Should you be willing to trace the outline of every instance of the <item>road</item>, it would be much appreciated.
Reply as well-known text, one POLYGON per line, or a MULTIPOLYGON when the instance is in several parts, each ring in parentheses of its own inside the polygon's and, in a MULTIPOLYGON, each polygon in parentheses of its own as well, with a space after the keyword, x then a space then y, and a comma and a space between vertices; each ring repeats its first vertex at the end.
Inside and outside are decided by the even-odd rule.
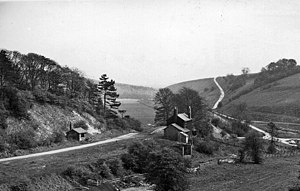
POLYGON ((217 109, 217 108, 219 104, 223 99, 225 95, 224 91, 217 81, 216 78, 218 77, 215 77, 214 80, 215 83, 219 89, 221 94, 220 95, 219 99, 217 101, 214 105, 212 109, 217 109))
POLYGON ((0 162, 5 162, 19 159, 23 159, 35 157, 41 156, 54 154, 76 150, 85 148, 94 146, 108 143, 118 141, 132 138, 139 133, 130 133, 121 136, 105 140, 87 144, 71 147, 55 150, 44 152, 31 154, 27 155, 12 157, 0 159, 0 162))
MULTIPOLYGON (((225 95, 224 91, 217 81, 215 76, 214 81, 216 85, 217 85, 220 90, 221 95, 220 96, 219 98, 212 109, 216 109, 218 105, 223 99, 225 95)), ((295 144, 287 142, 292 139, 293 140, 300 140, 300 138, 280 138, 274 137, 275 141, 277 141, 290 146, 298 146, 295 144)), ((258 128, 250 124, 249 127, 256 131, 260 132, 264 134, 263 139, 270 140, 271 140, 271 134, 258 128)), ((224 118, 234 120, 238 120, 234 118, 217 112, 213 112, 214 114, 224 118)), ((288 124, 293 124, 294 123, 290 123, 288 124)), ((260 121, 258 122, 262 122, 264 121, 260 121)), ((287 124, 289 123, 285 123, 287 124)))

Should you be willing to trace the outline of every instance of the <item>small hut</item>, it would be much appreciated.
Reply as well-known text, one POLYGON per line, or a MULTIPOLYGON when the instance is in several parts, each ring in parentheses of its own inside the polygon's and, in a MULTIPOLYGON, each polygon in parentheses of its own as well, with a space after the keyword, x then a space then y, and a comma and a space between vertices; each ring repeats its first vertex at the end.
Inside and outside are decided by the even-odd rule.
POLYGON ((70 129, 67 133, 66 131, 66 136, 68 140, 74 139, 73 140, 81 141, 85 139, 86 137, 87 131, 82 128, 78 127, 80 128, 72 128, 72 124, 70 122, 70 129))

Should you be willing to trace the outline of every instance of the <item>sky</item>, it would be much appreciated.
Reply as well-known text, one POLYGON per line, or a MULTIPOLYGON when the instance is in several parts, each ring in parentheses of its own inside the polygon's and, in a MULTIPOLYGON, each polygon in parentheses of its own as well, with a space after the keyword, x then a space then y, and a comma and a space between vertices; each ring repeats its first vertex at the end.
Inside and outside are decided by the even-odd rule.
POLYGON ((263 66, 283 58, 293 58, 300 63, 300 1, 296 0, 110 0, 88 1, 0 1, 0 49, 16 50, 24 54, 32 52, 40 54, 52 59, 62 65, 77 68, 83 72, 86 77, 97 79, 104 73, 117 82, 159 88, 183 81, 233 74, 240 74, 243 67, 249 67, 251 72, 259 72, 263 66))

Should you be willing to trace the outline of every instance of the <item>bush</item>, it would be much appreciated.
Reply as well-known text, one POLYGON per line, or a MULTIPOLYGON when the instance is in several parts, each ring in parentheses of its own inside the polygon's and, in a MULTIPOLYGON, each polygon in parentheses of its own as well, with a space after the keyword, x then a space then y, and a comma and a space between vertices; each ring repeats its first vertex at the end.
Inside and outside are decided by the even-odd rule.
POLYGON ((95 164, 97 171, 98 175, 99 175, 103 178, 108 179, 112 179, 113 176, 111 170, 104 159, 100 159, 96 162, 96 166, 95 164))
POLYGON ((219 123, 220 123, 220 119, 218 118, 213 118, 211 121, 211 122, 214 126, 218 127, 219 123))
POLYGON ((107 125, 109 129, 117 129, 122 130, 133 129, 137 131, 143 131, 143 127, 142 129, 140 121, 137 120, 133 118, 127 117, 126 117, 122 119, 120 118, 108 119, 107 121, 107 125))
POLYGON ((300 185, 298 182, 297 184, 293 186, 288 188, 289 191, 300 191, 300 185))
POLYGON ((249 132, 250 128, 248 125, 248 124, 240 122, 241 121, 237 121, 232 122, 232 133, 236 134, 239 137, 243 137, 249 132))
POLYGON ((89 128, 85 121, 81 120, 79 121, 74 123, 74 128, 82 128, 86 130, 89 128))
POLYGON ((139 142, 136 142, 129 146, 128 150, 128 154, 124 154, 121 158, 124 164, 125 169, 130 170, 137 173, 144 173, 147 171, 148 165, 150 162, 150 153, 157 150, 158 148, 158 146, 156 142, 152 141, 144 141, 143 143, 139 142))
POLYGON ((35 140, 34 139, 34 132, 29 130, 25 131, 21 131, 14 134, 10 135, 9 142, 11 144, 13 144, 17 146, 17 148, 22 149, 29 149, 37 146, 37 144, 35 140))
POLYGON ((27 119, 29 115, 28 114, 27 110, 29 105, 30 105, 20 93, 16 88, 8 87, 1 89, 0 91, 3 91, 5 98, 6 101, 3 103, 5 108, 10 111, 10 113, 14 116, 18 118, 23 118, 27 119))
POLYGON ((200 153, 209 154, 207 155, 212 155, 215 150, 214 146, 211 142, 207 142, 203 141, 202 142, 198 142, 196 146, 195 144, 196 148, 196 152, 197 151, 200 153))
POLYGON ((128 170, 136 171, 138 168, 136 163, 136 159, 133 155, 126 153, 122 155, 121 158, 121 159, 123 163, 124 168, 128 170))
POLYGON ((127 128, 131 128, 132 129, 140 132, 144 130, 143 129, 141 126, 141 122, 133 118, 125 118, 124 120, 126 121, 128 125, 127 124, 127 128))
POLYGON ((107 162, 108 165, 111 171, 111 172, 113 175, 118 177, 123 176, 124 172, 123 165, 122 166, 122 161, 118 158, 112 158, 114 159, 109 159, 107 162))
POLYGON ((68 166, 66 170, 62 172, 62 175, 69 177, 74 180, 77 181, 82 184, 87 184, 87 180, 91 178, 93 176, 89 169, 83 166, 68 166))
POLYGON ((186 169, 184 161, 182 157, 178 154, 172 150, 168 149, 164 149, 157 152, 152 152, 150 158, 151 158, 148 170, 146 174, 146 181, 151 184, 155 184, 155 190, 160 191, 168 190, 177 191, 184 191, 188 189, 188 179, 186 175, 186 169))
POLYGON ((33 97, 34 96, 36 101, 42 104, 46 104, 44 103, 49 102, 49 100, 47 96, 47 91, 46 91, 39 89, 34 89, 32 93, 33 93, 33 97))
POLYGON ((270 144, 267 149, 268 153, 274 154, 276 151, 276 149, 275 144, 270 144))
POLYGON ((52 136, 53 136, 53 142, 56 143, 60 143, 64 141, 65 137, 65 135, 61 132, 54 132, 52 136))
POLYGON ((262 162, 263 158, 262 159, 262 154, 263 146, 262 141, 258 133, 257 133, 253 131, 246 135, 246 137, 244 143, 244 150, 249 152, 251 156, 254 163, 258 164, 262 162))

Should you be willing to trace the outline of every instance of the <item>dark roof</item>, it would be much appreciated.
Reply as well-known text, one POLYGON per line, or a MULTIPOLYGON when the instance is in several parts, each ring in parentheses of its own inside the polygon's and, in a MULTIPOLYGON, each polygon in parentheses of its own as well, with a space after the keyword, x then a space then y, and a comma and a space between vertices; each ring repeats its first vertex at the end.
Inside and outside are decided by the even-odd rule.
POLYGON ((184 121, 191 121, 191 120, 188 115, 184 113, 179 113, 181 114, 176 115, 184 121))
POLYGON ((171 126, 175 127, 178 131, 185 132, 189 132, 190 130, 186 128, 183 128, 176 124, 177 123, 173 123, 169 126, 171 126))
POLYGON ((87 133, 87 131, 81 128, 73 128, 71 131, 73 130, 78 133, 87 133))

